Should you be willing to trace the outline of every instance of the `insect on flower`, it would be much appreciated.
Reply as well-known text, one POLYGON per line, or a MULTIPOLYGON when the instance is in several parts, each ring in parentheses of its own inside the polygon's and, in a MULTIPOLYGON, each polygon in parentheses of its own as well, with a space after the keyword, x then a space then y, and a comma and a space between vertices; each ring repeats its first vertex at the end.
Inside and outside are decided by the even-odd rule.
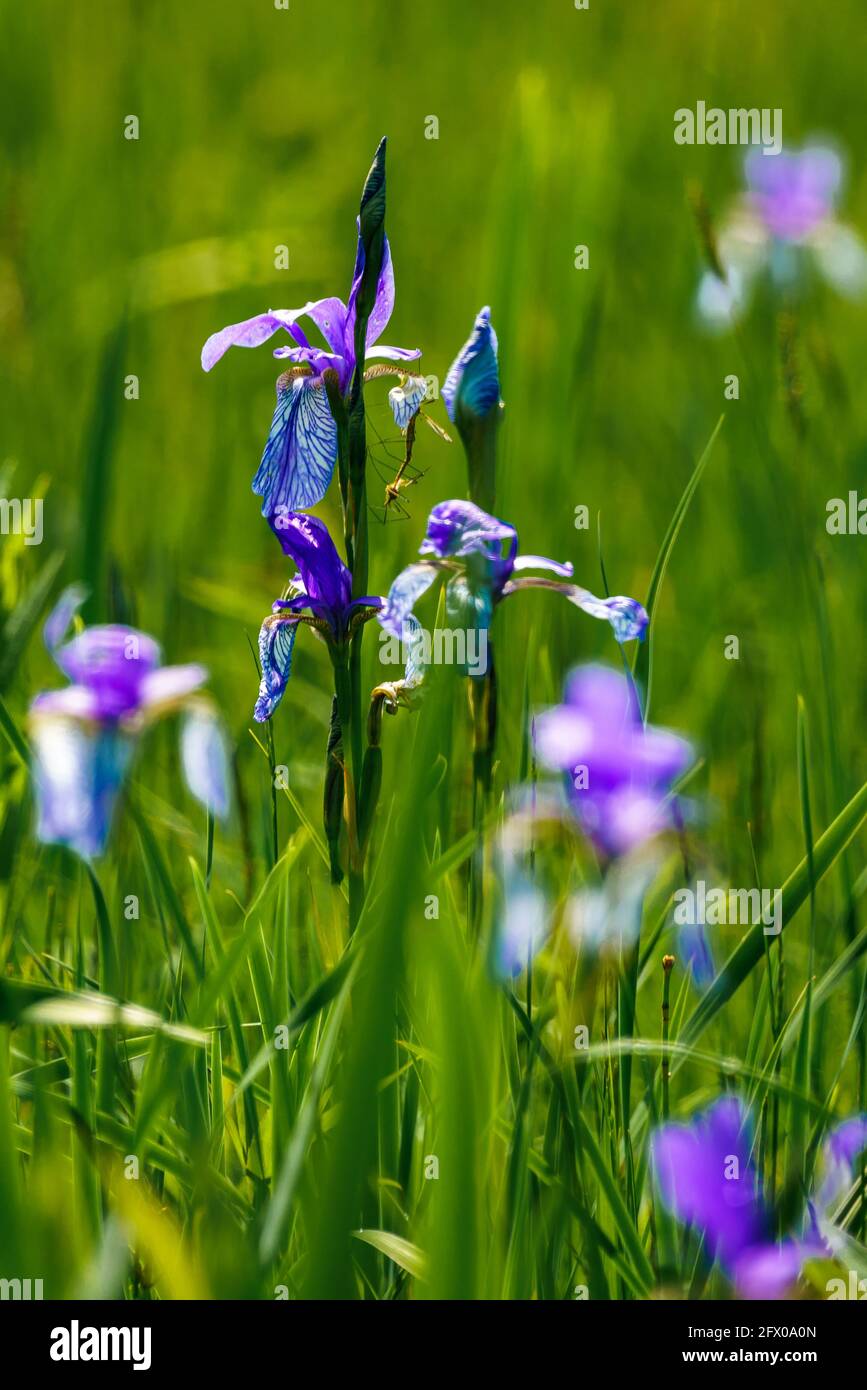
MULTIPOLYGON (((333 372, 339 394, 345 399, 356 371, 356 308, 364 276, 365 254, 359 218, 355 267, 347 302, 335 296, 311 301, 296 309, 271 310, 226 327, 209 337, 202 351, 202 368, 208 372, 231 347, 258 347, 282 329, 289 335, 293 345, 275 348, 273 356, 289 360, 304 371, 285 373, 277 381, 277 403, 259 469, 253 480, 252 491, 263 498, 262 514, 270 518, 277 510, 292 511, 316 505, 324 497, 332 477, 337 456, 337 428, 328 399, 324 373, 333 372), (300 321, 308 319, 323 337, 324 348, 311 342, 300 321)), ((382 260, 373 303, 367 322, 362 362, 377 357, 397 362, 418 359, 421 350, 392 347, 378 343, 392 315, 395 296, 394 276, 389 241, 384 237, 382 260)))
MULTIPOLYGON (((383 471, 382 463, 369 448, 368 455, 385 486, 383 507, 371 509, 376 519, 383 523, 389 521, 389 513, 408 520, 409 513, 402 501, 402 493, 420 481, 427 471, 415 467, 412 460, 416 439, 417 421, 422 419, 438 437, 447 443, 451 443, 451 437, 422 406, 427 390, 425 378, 400 374, 399 383, 389 393, 389 401, 395 421, 402 433, 403 448, 402 455, 396 455, 368 418, 368 423, 373 429, 380 447, 389 459, 396 463, 396 470, 383 471)), ((393 373, 391 368, 374 367, 364 374, 366 379, 393 373)))

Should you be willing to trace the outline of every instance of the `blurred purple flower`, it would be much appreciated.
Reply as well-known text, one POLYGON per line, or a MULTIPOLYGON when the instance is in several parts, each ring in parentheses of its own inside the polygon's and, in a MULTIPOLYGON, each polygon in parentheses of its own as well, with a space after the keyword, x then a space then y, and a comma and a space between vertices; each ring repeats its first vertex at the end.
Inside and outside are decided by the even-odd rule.
POLYGON ((824 1178, 819 1191, 819 1203, 825 1210, 836 1202, 845 1192, 852 1180, 853 1167, 857 1159, 867 1151, 867 1113, 862 1113, 842 1122, 829 1132, 823 1147, 824 1178))
POLYGON ((647 613, 636 600, 620 596, 604 600, 573 584, 522 573, 531 569, 543 570, 570 579, 573 566, 543 556, 518 554, 518 538, 516 528, 493 517, 471 502, 455 499, 439 503, 430 513, 426 534, 418 553, 434 558, 408 566, 394 581, 378 619, 386 631, 399 638, 416 602, 441 573, 449 576, 446 588, 446 610, 451 624, 486 632, 496 603, 520 590, 539 587, 555 590, 588 614, 609 621, 619 642, 642 638, 647 624, 647 613))
POLYGON ((290 597, 275 601, 272 614, 263 621, 258 641, 262 675, 253 717, 260 722, 269 719, 282 699, 290 673, 294 643, 299 623, 310 625, 330 644, 341 643, 381 606, 382 599, 374 596, 352 599, 352 575, 340 557, 324 523, 314 516, 279 509, 270 521, 284 552, 295 562, 298 571, 290 583, 290 597))
POLYGON ((749 202, 760 217, 770 235, 786 241, 799 241, 811 233, 820 222, 833 214, 842 179, 842 166, 839 157, 833 150, 819 146, 807 146, 800 152, 784 150, 769 159, 756 149, 749 152, 744 163, 749 202))
MULTIPOLYGON (((292 511, 313 506, 323 499, 332 477, 337 454, 337 431, 324 387, 323 372, 334 370, 340 395, 347 394, 357 365, 355 337, 356 303, 364 269, 364 249, 359 229, 354 273, 347 303, 334 296, 310 302, 295 310, 271 310, 213 333, 202 349, 202 367, 208 372, 231 346, 258 347, 282 329, 293 339, 293 346, 279 346, 273 354, 296 365, 277 380, 277 404, 261 462, 252 484, 253 492, 263 497, 262 514, 270 518, 278 509, 292 511), (316 326, 327 347, 312 345, 299 321, 306 318, 316 326)), ((386 237, 374 304, 367 323, 365 360, 376 357, 396 361, 418 359, 421 350, 384 346, 378 342, 391 317, 395 296, 394 277, 389 245, 386 237)))
POLYGON ((770 158, 753 149, 745 158, 746 192, 720 229, 716 244, 725 279, 708 270, 700 282, 697 302, 699 315, 708 327, 718 329, 729 325, 744 308, 754 283, 764 274, 776 289, 789 289, 797 285, 809 264, 840 293, 856 297, 867 287, 867 252, 856 232, 836 219, 836 205, 842 185, 842 162, 835 150, 819 144, 808 144, 800 151, 784 150, 770 158))
MULTIPOLYGON (((761 1197, 756 1173, 751 1161, 752 1135, 746 1111, 738 1099, 726 1096, 695 1117, 689 1125, 668 1124, 658 1129, 651 1140, 652 1160, 662 1200, 680 1221, 694 1227, 703 1237, 709 1258, 717 1260, 742 1297, 753 1299, 779 1299, 795 1284, 807 1259, 833 1256, 833 1240, 820 1231, 812 1205, 808 1204, 807 1229, 802 1237, 790 1236, 778 1244, 771 1239, 772 1215, 761 1197)), ((836 1127, 826 1140, 825 1153, 833 1152, 851 1182, 853 1159, 867 1146, 867 1116, 859 1116, 836 1127)))
POLYGON ((705 924, 700 922, 691 922, 680 926, 677 933, 677 954, 689 970, 696 988, 703 989, 712 981, 716 973, 713 957, 707 937, 705 924))
MULTIPOLYGON (((67 643, 63 640, 85 596, 81 587, 65 591, 43 628, 47 648, 70 685, 37 695, 30 708, 38 818, 37 835, 45 843, 63 843, 86 859, 100 854, 106 845, 117 795, 132 759, 138 734, 154 719, 177 708, 208 679, 207 669, 197 664, 162 667, 160 648, 152 637, 124 625, 99 625, 84 629, 67 643)), ((192 792, 220 815, 228 809, 228 791, 213 757, 213 739, 200 736, 184 763, 192 792)))
POLYGON ((671 787, 693 761, 692 745, 672 732, 642 724, 635 693, 625 676, 609 668, 595 664, 577 668, 567 679, 565 702, 538 715, 535 720, 536 746, 540 760, 546 766, 569 774, 569 801, 585 834, 605 856, 621 856, 673 824, 669 802, 671 787))

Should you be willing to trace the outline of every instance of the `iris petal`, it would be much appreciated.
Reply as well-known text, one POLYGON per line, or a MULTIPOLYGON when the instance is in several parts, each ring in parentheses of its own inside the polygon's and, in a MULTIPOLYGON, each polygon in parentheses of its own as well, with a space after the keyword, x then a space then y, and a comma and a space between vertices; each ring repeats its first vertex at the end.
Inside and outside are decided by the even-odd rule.
POLYGON ((585 590, 572 586, 563 586, 566 597, 583 611, 594 617, 606 620, 611 624, 616 640, 621 643, 630 640, 642 640, 648 623, 648 616, 643 606, 635 600, 624 596, 616 596, 605 599, 600 599, 585 590))
POLYGON ((150 713, 157 707, 163 707, 175 704, 204 684, 208 678, 208 669, 198 663, 160 667, 145 677, 141 684, 139 695, 141 708, 150 713))
POLYGON ((258 722, 264 722, 271 717, 281 701, 290 675, 292 655, 297 629, 297 620, 273 615, 265 619, 260 630, 258 645, 262 674, 257 701, 254 710, 254 719, 258 722))
POLYGON ((412 418, 417 414, 426 395, 427 385, 425 378, 417 376, 401 377, 400 383, 389 391, 388 398, 396 424, 400 430, 406 430, 412 418))
POLYGON ((317 601, 325 605, 337 619, 350 602, 352 581, 350 573, 341 559, 325 524, 318 517, 279 509, 271 517, 271 525, 283 550, 297 565, 306 597, 311 601, 317 601))
POLYGON ((87 590, 82 585, 71 585, 64 590, 43 627, 43 637, 47 649, 53 655, 62 643, 75 616, 87 598, 87 590))
POLYGON ((439 572, 439 566, 429 563, 417 563, 406 568, 394 580, 387 596, 385 605, 378 615, 378 620, 383 628, 398 639, 402 638, 404 624, 411 615, 416 601, 432 585, 439 572))
POLYGON ((191 792, 215 817, 224 821, 229 811, 229 758, 225 734, 221 722, 212 709, 194 707, 184 718, 181 731, 181 756, 185 777, 191 792))
POLYGON ((539 569, 555 573, 565 578, 571 578, 573 574, 573 565, 568 562, 559 562, 544 556, 521 554, 516 557, 513 567, 515 572, 531 569, 539 569))
POLYGON ((203 369, 209 372, 231 346, 250 347, 258 347, 282 328, 287 330, 292 319, 293 311, 270 311, 230 325, 209 337, 202 350, 201 359, 203 369))
POLYGON ((74 719, 48 716, 34 718, 32 736, 37 814, 37 836, 44 843, 65 845, 88 860, 101 854, 107 841, 118 793, 134 750, 134 741, 111 726, 94 729, 74 719))
POLYGON ((337 432, 324 389, 307 377, 288 378, 284 375, 277 382, 277 404, 261 462, 252 484, 252 491, 263 498, 262 515, 269 516, 279 509, 294 511, 316 505, 324 497, 332 477, 337 453, 337 432))

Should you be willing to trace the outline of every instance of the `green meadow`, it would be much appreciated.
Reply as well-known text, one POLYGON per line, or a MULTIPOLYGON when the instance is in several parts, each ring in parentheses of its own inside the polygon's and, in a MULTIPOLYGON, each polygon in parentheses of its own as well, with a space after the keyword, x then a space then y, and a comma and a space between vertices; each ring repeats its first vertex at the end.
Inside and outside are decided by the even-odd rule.
MULTIPOLYGON (((742 148, 674 143, 678 107, 779 107, 787 147, 825 135, 848 155, 839 217, 867 237, 862 5, 664 0, 417 5, 140 0, 0 5, 0 498, 42 502, 43 537, 0 533, 0 1278, 42 1278, 46 1299, 624 1299, 733 1297, 732 1284, 661 1201, 649 1157, 652 1131, 732 1093, 751 1109, 755 1165, 780 1239, 794 1228, 829 1128, 867 1107, 865 545, 856 520, 867 460, 866 305, 811 279, 793 296, 760 285, 734 330, 709 335, 694 308, 710 242, 743 185, 742 148), (259 626, 293 575, 250 489, 274 411, 275 341, 201 370, 201 345, 226 323, 350 290, 361 189, 381 137, 387 136, 387 221, 397 298, 384 341, 423 349, 420 371, 441 383, 484 304, 498 333, 501 398, 494 513, 517 526, 522 550, 572 563, 579 586, 640 599, 652 617, 646 643, 617 646, 610 628, 545 590, 516 594, 494 614, 498 730, 489 792, 474 787, 471 682, 453 668, 433 669, 418 707, 382 720, 382 777, 362 882, 331 882, 322 790, 334 686, 327 645, 302 628, 286 693, 270 724, 254 724, 259 626), (576 664, 634 665, 648 717, 694 744, 680 831, 664 836, 635 945, 598 956, 569 935, 568 899, 601 880, 599 860, 577 830, 544 844, 550 935, 530 966, 504 982, 490 967, 504 899, 496 848, 516 790, 545 780, 530 739, 534 713, 557 702, 576 664), (202 662, 231 744, 232 813, 215 827, 184 785, 172 718, 142 738, 104 853, 90 864, 35 837, 28 708, 36 693, 63 684, 40 635, 57 597, 72 582, 88 586, 85 623, 128 623, 156 637, 167 663, 202 662), (678 957, 663 1024, 664 955, 678 954, 672 895, 697 877, 729 888, 781 890, 782 933, 751 925, 709 927, 716 975, 701 989, 678 957), (856 492, 854 535, 828 532, 828 503, 856 492)), ((419 427, 411 483, 380 518, 404 445, 387 404, 388 379, 366 383, 368 593, 380 595, 416 556, 433 505, 468 494, 465 452, 439 398, 424 407, 452 441, 419 427)), ((833 1273, 867 1270, 867 1180, 862 1173, 839 1206, 847 1257, 808 1262, 796 1294, 821 1300, 833 1273)), ((381 630, 371 621, 357 647, 363 692, 402 674, 380 660, 381 630)), ((343 545, 338 482, 314 510, 343 545)))

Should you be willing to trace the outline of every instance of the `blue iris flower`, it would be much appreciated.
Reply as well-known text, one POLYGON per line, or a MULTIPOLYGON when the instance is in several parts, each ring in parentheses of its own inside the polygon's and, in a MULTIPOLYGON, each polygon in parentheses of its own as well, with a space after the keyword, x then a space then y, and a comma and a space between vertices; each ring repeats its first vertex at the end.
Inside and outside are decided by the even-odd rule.
MULTIPOLYGON (((312 507, 322 500, 331 481, 337 456, 337 428, 329 406, 323 374, 333 370, 341 396, 347 393, 357 366, 355 340, 356 302, 363 278, 365 255, 359 230, 355 268, 348 300, 331 297, 309 302, 295 310, 272 310, 224 328, 210 337, 202 350, 202 367, 208 372, 231 346, 258 347, 282 329, 292 340, 292 346, 278 346, 273 355, 295 364, 277 380, 277 404, 259 468, 253 480, 252 491, 263 498, 262 514, 270 519, 277 513, 312 507), (326 346, 312 344, 300 322, 307 318, 321 334, 326 346)), ((397 363, 419 358, 420 350, 385 346, 378 342, 390 319, 395 299, 394 275, 389 245, 386 237, 374 304, 367 323, 365 360, 380 357, 397 363)))
POLYGON ((253 716, 262 723, 271 717, 282 699, 290 674, 294 644, 299 625, 309 625, 330 645, 346 642, 360 623, 371 617, 382 604, 381 598, 374 596, 352 599, 352 575, 340 557, 325 525, 318 517, 279 509, 271 523, 285 553, 296 563, 297 571, 289 586, 289 596, 274 602, 272 614, 263 621, 259 636, 259 651, 262 675, 253 716))
MULTIPOLYGON (((519 554, 516 528, 495 518, 471 502, 455 498, 436 505, 429 516, 426 534, 419 553, 427 558, 406 568, 394 581, 378 617, 384 629, 399 639, 418 599, 440 575, 446 576, 446 611, 451 625, 480 633, 487 632, 496 604, 518 591, 530 588, 551 588, 590 615, 609 621, 619 642, 643 638, 648 619, 644 608, 636 600, 621 596, 602 599, 572 583, 561 582, 572 577, 572 566, 543 556, 519 554), (523 573, 529 570, 540 570, 555 574, 557 579, 523 573)), ((468 673, 483 676, 483 669, 468 673)))

